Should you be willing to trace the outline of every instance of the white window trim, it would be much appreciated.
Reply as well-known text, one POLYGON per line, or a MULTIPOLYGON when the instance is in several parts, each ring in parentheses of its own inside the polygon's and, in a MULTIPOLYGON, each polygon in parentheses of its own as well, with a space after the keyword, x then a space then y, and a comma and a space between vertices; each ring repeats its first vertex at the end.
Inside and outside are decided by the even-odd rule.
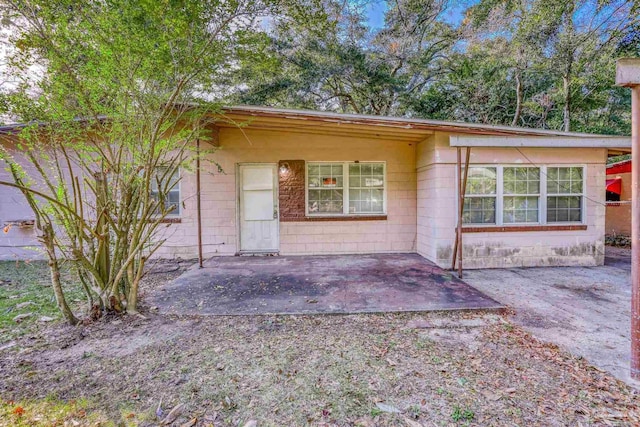
POLYGON ((315 161, 305 162, 305 215, 311 217, 334 217, 338 218, 348 216, 382 216, 387 215, 387 169, 385 161, 363 161, 315 161), (366 163, 375 163, 383 165, 383 212, 353 213, 349 213, 349 164, 364 164, 366 163), (343 167, 343 213, 309 213, 309 188, 308 181, 309 177, 308 170, 309 165, 321 165, 324 164, 341 164, 343 167))
MULTIPOLYGON (((523 227, 541 225, 582 225, 586 224, 587 212, 587 173, 588 169, 586 164, 549 164, 541 165, 519 164, 470 164, 469 167, 479 167, 496 168, 496 191, 495 195, 482 195, 464 196, 467 197, 496 197, 496 222, 491 224, 481 223, 463 223, 463 226, 479 227, 477 228, 485 227, 489 228, 498 226, 517 227, 523 227), (504 223, 503 218, 504 185, 503 174, 503 169, 509 167, 531 167, 540 169, 540 188, 538 212, 539 222, 517 223, 504 223), (547 168, 553 168, 555 167, 567 168, 576 167, 580 167, 583 171, 583 177, 582 194, 567 193, 560 196, 581 196, 581 221, 551 222, 547 222, 547 168)), ((456 172, 456 188, 460 188, 460 178, 456 172)), ((459 209, 459 198, 456 196, 456 213, 459 209)), ((557 195, 553 192, 552 197, 557 195)), ((514 195, 507 195, 508 198, 514 195)))
MULTIPOLYGON (((182 168, 178 167, 177 171, 178 175, 178 180, 177 184, 171 191, 178 191, 178 200, 177 209, 164 216, 167 218, 182 218, 182 191, 181 187, 182 179, 182 168)), ((160 215, 153 215, 153 217, 157 217, 160 215)))

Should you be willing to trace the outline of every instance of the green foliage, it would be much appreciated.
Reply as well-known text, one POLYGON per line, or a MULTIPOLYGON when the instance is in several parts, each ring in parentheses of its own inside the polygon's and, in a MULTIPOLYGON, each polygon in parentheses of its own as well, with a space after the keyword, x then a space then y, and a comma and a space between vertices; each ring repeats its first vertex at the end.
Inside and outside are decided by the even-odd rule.
POLYGON ((70 323, 76 321, 59 278, 61 262, 71 264, 91 306, 101 310, 136 312, 138 289, 147 259, 166 241, 159 224, 175 207, 164 202, 172 188, 178 184, 178 170, 189 170, 195 157, 213 152, 206 144, 215 113, 219 112, 220 102, 216 89, 237 67, 237 58, 255 50, 261 40, 256 19, 266 14, 273 5, 254 1, 124 1, 31 0, 3 4, 4 22, 8 22, 12 31, 8 73, 17 84, 4 92, 5 113, 30 124, 19 133, 19 152, 8 149, 16 141, 6 136, 0 156, 11 172, 14 181, 0 183, 20 189, 34 212, 39 239, 48 255, 54 292, 58 306, 70 323), (196 139, 206 143, 202 153, 193 152, 196 139))
MULTIPOLYGON (((65 402, 51 397, 45 399, 26 401, 13 402, 0 399, 0 425, 10 425, 14 427, 34 427, 70 424, 77 425, 97 425, 112 426, 117 424, 112 422, 100 411, 90 409, 90 405, 88 401, 82 399, 69 402, 65 402)), ((122 424, 119 425, 133 425, 133 423, 122 424)))
MULTIPOLYGON (((42 261, 2 261, 0 265, 0 345, 19 336, 32 332, 46 323, 38 321, 43 317, 57 319, 59 314, 51 288, 49 272, 46 263, 42 261), (14 319, 18 316, 31 313, 18 323, 14 319)), ((79 286, 73 284, 72 276, 65 268, 63 272, 64 286, 67 294, 71 300, 80 300, 84 297, 79 286)))
POLYGON ((384 115, 407 116, 610 134, 630 133, 629 90, 614 86, 614 70, 616 57, 640 55, 638 4, 631 0, 586 1, 544 0, 482 0, 468 7, 463 21, 458 27, 447 20, 449 3, 441 0, 388 2, 384 28, 372 30, 365 25, 362 3, 328 0, 320 3, 303 1, 300 7, 309 9, 307 19, 275 24, 264 40, 264 53, 270 61, 259 61, 260 67, 248 65, 235 81, 242 88, 229 94, 233 102, 384 115))
POLYGON ((470 421, 474 419, 475 415, 475 413, 471 410, 467 408, 462 408, 458 406, 455 406, 453 411, 451 415, 452 420, 456 422, 463 421, 470 421))

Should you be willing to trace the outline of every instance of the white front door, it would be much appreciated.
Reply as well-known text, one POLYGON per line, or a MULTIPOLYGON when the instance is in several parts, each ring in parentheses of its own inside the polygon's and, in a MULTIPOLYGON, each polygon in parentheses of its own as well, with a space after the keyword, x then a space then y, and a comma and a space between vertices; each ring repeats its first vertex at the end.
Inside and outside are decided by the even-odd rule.
POLYGON ((239 166, 239 190, 240 252, 279 252, 279 238, 277 196, 277 173, 275 164, 248 164, 239 166))

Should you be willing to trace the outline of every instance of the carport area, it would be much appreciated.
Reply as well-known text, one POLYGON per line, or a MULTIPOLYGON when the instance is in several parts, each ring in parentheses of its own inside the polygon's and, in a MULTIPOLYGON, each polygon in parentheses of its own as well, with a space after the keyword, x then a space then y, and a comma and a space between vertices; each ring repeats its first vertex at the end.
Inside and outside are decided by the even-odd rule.
POLYGON ((262 256, 218 257, 207 260, 202 270, 195 266, 167 285, 159 289, 149 296, 150 304, 157 306, 160 311, 169 313, 223 315, 351 313, 502 309, 501 304, 416 254, 376 254, 372 255, 291 256, 262 256))
POLYGON ((512 321, 522 326, 539 339, 556 344, 575 355, 583 357, 596 367, 608 371, 618 378, 636 386, 640 384, 630 379, 629 370, 630 351, 631 249, 607 247, 604 267, 566 267, 520 268, 497 270, 468 270, 463 278, 471 285, 515 310, 512 321))

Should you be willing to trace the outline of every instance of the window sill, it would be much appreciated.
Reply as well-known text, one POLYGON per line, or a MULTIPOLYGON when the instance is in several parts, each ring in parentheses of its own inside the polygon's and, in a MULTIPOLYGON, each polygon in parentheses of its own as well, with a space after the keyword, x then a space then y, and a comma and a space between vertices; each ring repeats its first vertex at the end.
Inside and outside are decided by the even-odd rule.
POLYGON ((606 204, 607 207, 612 206, 630 206, 631 202, 632 201, 607 201, 606 204))
POLYGON ((355 215, 333 216, 312 216, 281 218, 280 219, 281 222, 306 222, 329 221, 383 221, 387 220, 387 214, 382 214, 380 215, 355 215))
POLYGON ((182 222, 180 217, 164 217, 160 222, 160 223, 165 224, 173 224, 180 223, 182 222))
POLYGON ((558 231, 574 231, 587 230, 587 225, 583 224, 575 224, 571 225, 567 224, 568 225, 542 225, 520 226, 463 226, 462 231, 466 233, 501 232, 535 232, 558 231))

